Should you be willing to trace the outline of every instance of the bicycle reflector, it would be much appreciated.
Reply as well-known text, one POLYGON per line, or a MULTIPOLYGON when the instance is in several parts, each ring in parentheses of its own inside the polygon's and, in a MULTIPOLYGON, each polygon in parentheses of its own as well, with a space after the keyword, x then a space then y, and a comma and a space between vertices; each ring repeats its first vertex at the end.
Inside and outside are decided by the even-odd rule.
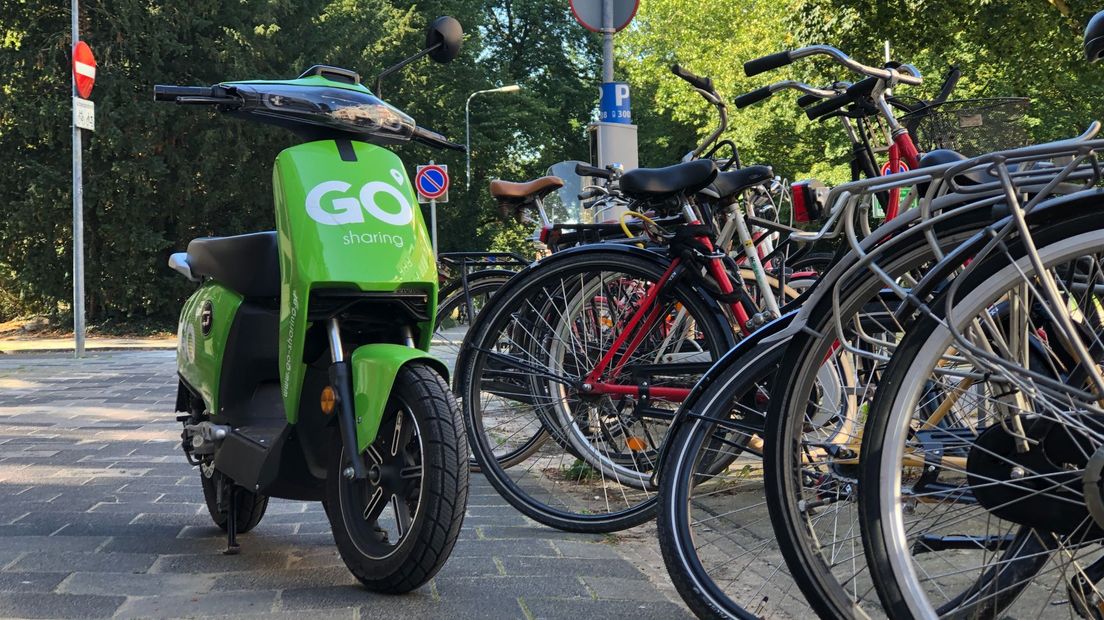
POLYGON ((556 230, 552 225, 541 226, 538 234, 538 238, 541 243, 547 246, 556 243, 558 240, 560 235, 560 231, 556 230))
POLYGON ((815 180, 805 180, 791 184, 794 219, 798 222, 803 223, 821 219, 824 215, 824 204, 829 190, 822 182, 815 180))

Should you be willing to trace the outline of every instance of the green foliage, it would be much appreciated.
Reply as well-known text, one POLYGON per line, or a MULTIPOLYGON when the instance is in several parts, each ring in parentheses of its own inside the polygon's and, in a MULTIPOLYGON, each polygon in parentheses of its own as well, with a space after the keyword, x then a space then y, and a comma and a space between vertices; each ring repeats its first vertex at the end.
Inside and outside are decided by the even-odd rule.
MULTIPOLYGON (((791 76, 794 70, 809 71, 808 65, 753 78, 744 77, 742 63, 747 60, 796 45, 787 21, 802 5, 801 0, 784 0, 774 3, 747 0, 723 3, 694 3, 681 0, 652 0, 642 3, 636 21, 619 40, 621 64, 634 88, 634 115, 642 127, 641 162, 646 165, 669 165, 691 149, 718 124, 713 108, 686 83, 672 74, 668 67, 677 62, 694 73, 712 78, 719 92, 728 100, 764 84, 791 76)), ((730 105, 729 137, 738 145, 743 163, 770 163, 778 173, 789 177, 804 175, 827 159, 837 164, 847 155, 839 128, 810 124, 793 104, 793 95, 786 94, 739 111, 730 105)), ((831 169, 832 177, 839 177, 839 170, 831 169)))
MULTIPOLYGON (((428 5, 407 0, 197 0, 186 3, 85 0, 81 28, 98 57, 97 131, 84 137, 87 308, 93 321, 170 325, 190 285, 164 267, 167 256, 196 236, 233 234, 271 228, 271 160, 295 138, 281 130, 220 118, 212 111, 152 103, 153 84, 211 84, 221 80, 288 77, 317 62, 358 69, 370 85, 375 74, 420 47, 424 25, 439 14, 453 14, 467 27, 463 55, 447 67, 419 61, 383 83, 383 96, 421 123, 459 142, 464 137, 464 105, 471 92, 518 82, 520 93, 480 95, 471 101, 473 180, 465 190, 464 155, 409 145, 398 150, 410 166, 433 159, 451 166, 451 202, 439 208, 440 249, 527 248, 528 228, 499 220, 486 186, 490 178, 525 179, 539 176, 554 161, 587 158, 586 126, 595 106, 600 38, 575 24, 565 0, 445 0, 428 5)), ((742 74, 744 60, 810 43, 831 43, 868 62, 877 62, 888 37, 896 59, 916 64, 928 78, 923 88, 899 88, 900 95, 932 96, 948 64, 959 64, 965 76, 955 96, 1030 96, 1032 138, 1037 141, 1070 136, 1103 114, 1104 68, 1087 65, 1080 55, 1081 28, 1099 6, 1080 0, 802 0, 707 2, 684 0, 645 0, 633 25, 617 37, 618 75, 631 83, 643 165, 667 165, 676 161, 716 125, 711 107, 667 68, 675 62, 714 80, 727 99, 787 76, 816 84, 854 78, 833 64, 803 62, 752 79, 742 74)), ((0 19, 0 165, 5 179, 0 185, 0 320, 28 313, 66 314, 71 293, 71 254, 69 19, 67 4, 9 0, 0 19)), ((809 123, 787 93, 743 110, 732 109, 729 133, 746 163, 771 163, 783 177, 845 181, 847 146, 837 122, 809 123)))
MULTIPOLYGON (((927 79, 922 88, 899 87, 898 95, 933 97, 950 63, 959 65, 964 75, 955 98, 1020 96, 1032 99, 1029 122, 1033 141, 1052 140, 1076 134, 1104 112, 1099 94, 1104 88, 1104 68, 1088 65, 1081 55, 1081 29, 1100 5, 1072 0, 986 0, 974 3, 951 0, 786 0, 770 3, 759 0, 740 0, 724 3, 700 3, 683 0, 651 0, 643 2, 636 21, 621 39, 621 63, 634 87, 634 116, 642 126, 641 160, 650 165, 667 165, 687 151, 717 123, 709 107, 689 86, 669 73, 668 66, 676 61, 695 73, 712 77, 721 93, 729 99, 763 85, 791 77, 816 85, 856 78, 832 63, 803 61, 750 79, 744 76, 741 63, 760 56, 813 43, 833 44, 868 64, 881 64, 885 39, 890 39, 893 59, 917 65, 927 79)), ((847 179, 847 144, 837 122, 809 123, 795 105, 791 91, 742 110, 732 109, 728 136, 739 146, 744 163, 771 163, 779 174, 792 178, 815 177, 836 183, 847 179)))
MULTIPOLYGON (((87 303, 90 321, 171 323, 191 285, 165 267, 168 255, 196 236, 234 234, 272 228, 271 161, 295 137, 281 130, 222 118, 210 110, 153 103, 153 84, 210 84, 226 80, 289 77, 316 63, 356 68, 371 86, 375 74, 421 47, 424 25, 439 14, 454 14, 467 28, 462 56, 447 67, 421 61, 390 77, 382 89, 384 98, 432 129, 460 142, 464 134, 464 101, 472 91, 518 81, 526 88, 518 95, 489 95, 472 103, 473 191, 464 193, 464 156, 411 145, 398 150, 410 166, 433 159, 450 165, 453 178, 452 202, 441 208, 442 249, 479 249, 498 232, 485 188, 488 177, 522 178, 539 174, 550 163, 585 153, 582 124, 594 102, 591 72, 595 42, 571 21, 569 9, 539 0, 448 0, 427 5, 401 0, 197 0, 186 3, 152 3, 129 0, 82 1, 81 33, 97 55, 97 132, 85 132, 84 183, 87 303)), ((0 13, 0 154, 5 181, 0 184, 0 319, 35 312, 66 315, 71 297, 70 89, 68 5, 17 0, 0 13)))

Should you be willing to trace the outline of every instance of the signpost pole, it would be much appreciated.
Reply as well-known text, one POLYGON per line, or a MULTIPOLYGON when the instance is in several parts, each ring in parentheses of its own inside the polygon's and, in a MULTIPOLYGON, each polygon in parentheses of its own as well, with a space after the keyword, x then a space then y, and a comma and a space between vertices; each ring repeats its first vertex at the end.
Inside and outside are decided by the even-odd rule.
MULTIPOLYGON (((438 237, 436 211, 436 199, 430 199, 430 213, 431 237, 432 247, 435 259, 438 257, 438 237)), ((435 165, 434 160, 430 159, 429 165, 435 165)))
MULTIPOLYGON (((75 122, 75 103, 72 130, 73 222, 73 315, 75 346, 75 357, 80 358, 84 356, 85 346, 84 262, 83 225, 82 158, 82 139, 81 130, 75 122)), ((72 45, 74 49, 79 39, 79 13, 78 0, 71 0, 71 21, 72 45)), ((75 73, 73 77, 72 98, 78 97, 75 73)))
POLYGON ((613 0, 602 0, 603 61, 603 82, 614 82, 613 54, 614 14, 613 0))
POLYGON ((438 233, 437 229, 436 206, 437 201, 434 199, 430 201, 430 215, 432 234, 432 246, 435 259, 438 255, 438 233))

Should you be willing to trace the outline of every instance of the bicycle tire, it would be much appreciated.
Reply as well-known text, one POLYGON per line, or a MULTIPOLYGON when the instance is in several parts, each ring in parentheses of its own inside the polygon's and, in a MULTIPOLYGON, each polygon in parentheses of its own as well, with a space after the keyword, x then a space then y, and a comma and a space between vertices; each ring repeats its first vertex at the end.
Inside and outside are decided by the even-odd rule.
MULTIPOLYGON (((551 478, 557 471, 553 468, 543 469, 521 483, 521 474, 513 478, 494 458, 494 448, 488 440, 482 409, 480 381, 494 345, 518 308, 538 298, 543 287, 559 285, 566 279, 589 273, 621 273, 626 279, 643 278, 656 283, 669 265, 665 258, 649 251, 631 248, 604 246, 592 246, 554 254, 514 280, 494 298, 491 305, 477 319, 472 336, 466 344, 458 376, 463 392, 464 414, 475 457, 485 475, 504 499, 524 514, 543 524, 567 531, 601 533, 617 531, 643 523, 654 516, 656 496, 653 491, 643 490, 630 501, 624 487, 615 487, 625 498, 624 506, 608 506, 604 512, 574 504, 575 497, 564 498, 546 490, 545 483, 554 487, 551 478)), ((697 332, 701 333, 707 353, 715 359, 734 344, 733 333, 718 305, 695 288, 679 281, 667 292, 691 314, 697 332)), ((556 441, 544 442, 548 450, 560 449, 560 469, 565 456, 578 457, 564 447, 563 437, 551 432, 556 441)), ((602 490, 605 500, 610 499, 605 483, 616 486, 616 481, 603 479, 602 490)), ((533 418, 543 425, 549 418, 540 418, 534 413, 533 418)))

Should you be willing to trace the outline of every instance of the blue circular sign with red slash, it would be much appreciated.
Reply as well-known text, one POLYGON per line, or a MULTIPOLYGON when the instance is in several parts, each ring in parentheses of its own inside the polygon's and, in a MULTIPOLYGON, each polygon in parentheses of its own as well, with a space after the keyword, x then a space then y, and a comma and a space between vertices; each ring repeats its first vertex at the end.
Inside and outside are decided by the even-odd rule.
POLYGON ((430 200, 435 200, 447 194, 449 183, 449 178, 446 170, 443 166, 431 164, 432 165, 420 166, 416 174, 415 185, 420 196, 425 199, 430 200))

